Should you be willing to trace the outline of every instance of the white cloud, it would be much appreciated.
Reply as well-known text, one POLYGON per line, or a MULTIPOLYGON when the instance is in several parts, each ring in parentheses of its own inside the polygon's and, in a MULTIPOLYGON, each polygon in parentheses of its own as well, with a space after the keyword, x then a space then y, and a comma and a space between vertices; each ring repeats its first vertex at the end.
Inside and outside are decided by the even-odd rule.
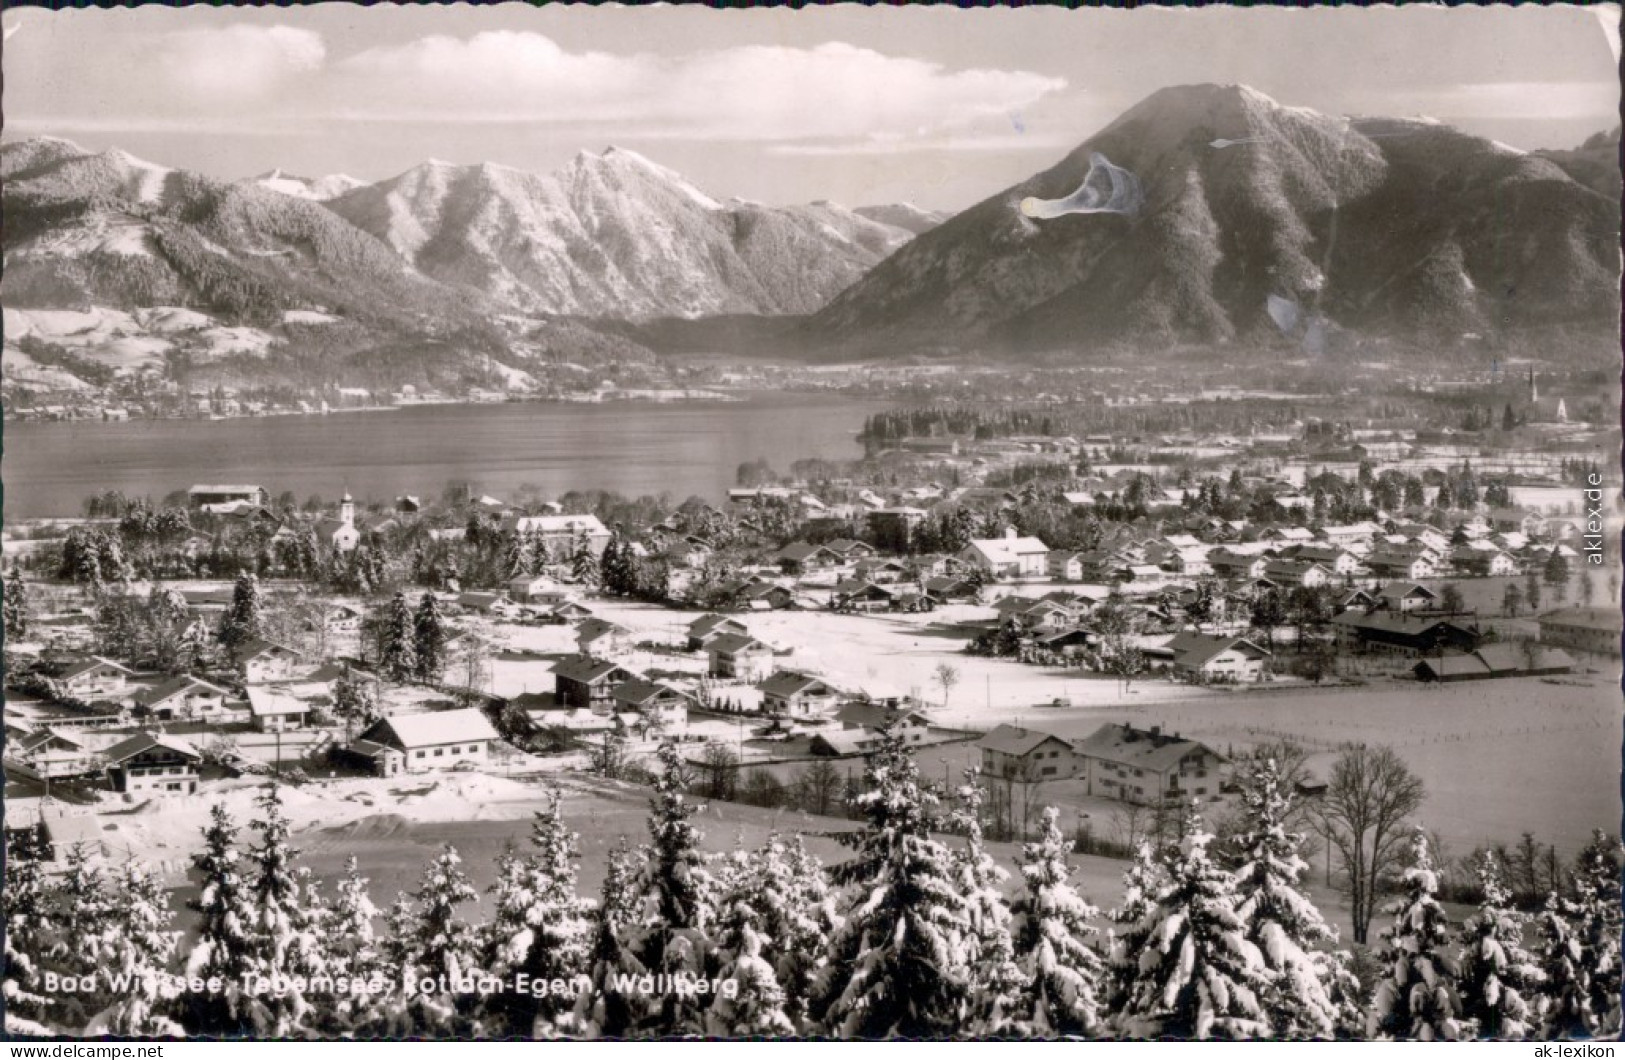
POLYGON ((333 98, 344 100, 344 116, 380 120, 532 121, 542 123, 602 123, 621 127, 627 135, 773 141, 809 139, 928 136, 1024 107, 1064 87, 1064 80, 1027 72, 999 70, 948 70, 936 63, 898 57, 838 42, 813 47, 745 46, 674 57, 567 52, 546 36, 521 32, 489 32, 469 38, 430 37, 400 46, 370 49, 336 64, 333 98))
POLYGON ((181 109, 194 105, 240 104, 266 99, 289 88, 323 67, 327 51, 319 33, 284 26, 268 27, 241 25, 222 28, 189 30, 165 34, 157 38, 143 57, 159 78, 158 84, 172 94, 181 109))

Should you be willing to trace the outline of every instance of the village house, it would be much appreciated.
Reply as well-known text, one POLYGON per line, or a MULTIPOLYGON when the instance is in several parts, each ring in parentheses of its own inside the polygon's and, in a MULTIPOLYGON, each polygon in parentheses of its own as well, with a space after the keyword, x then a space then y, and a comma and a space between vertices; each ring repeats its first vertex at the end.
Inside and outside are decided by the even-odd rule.
POLYGON ((958 555, 961 560, 978 568, 995 578, 1006 579, 1041 578, 1045 576, 1049 548, 1037 537, 1021 537, 1013 527, 1007 529, 1003 537, 971 541, 958 555))
POLYGON ((1208 562, 1215 576, 1228 579, 1257 579, 1265 576, 1265 570, 1269 562, 1268 558, 1262 554, 1243 554, 1222 547, 1208 552, 1208 562))
POLYGON ((839 565, 840 561, 839 557, 824 546, 798 541, 785 546, 770 557, 776 562, 785 573, 800 575, 830 569, 839 565))
POLYGON ((1444 683, 1514 677, 1559 675, 1570 672, 1573 667, 1573 659, 1560 649, 1543 647, 1532 643, 1526 646, 1504 643, 1486 645, 1470 653, 1452 654, 1423 658, 1412 668, 1418 680, 1444 683))
POLYGON ((693 697, 688 693, 664 683, 641 678, 636 678, 619 683, 614 689, 611 696, 616 713, 636 713, 653 725, 669 730, 685 727, 693 697))
POLYGON ((601 556, 613 536, 595 514, 516 516, 503 519, 503 530, 528 535, 539 542, 549 555, 561 560, 571 557, 578 542, 585 541, 593 556, 601 556))
POLYGON ((142 732, 118 743, 103 752, 111 787, 115 791, 127 794, 154 793, 195 794, 200 779, 198 769, 203 757, 190 743, 178 737, 142 732))
POLYGON ((194 485, 187 490, 188 502, 192 508, 209 512, 216 512, 245 504, 260 507, 269 506, 270 498, 266 489, 257 485, 194 485))
POLYGON ((576 628, 577 651, 583 656, 597 658, 619 657, 631 651, 633 645, 632 632, 624 626, 599 618, 594 617, 583 620, 576 628))
POLYGON ((482 712, 474 707, 455 710, 393 715, 382 718, 372 724, 348 748, 349 752, 368 761, 379 775, 386 776, 450 768, 466 763, 480 764, 489 760, 492 748, 500 736, 482 712))
POLYGON ((839 708, 835 716, 842 729, 853 736, 859 750, 867 751, 879 745, 882 731, 890 731, 905 747, 922 744, 929 740, 929 725, 924 713, 906 707, 892 708, 883 704, 866 702, 848 702, 839 708))
POLYGON ((743 634, 749 632, 743 622, 730 617, 712 613, 704 615, 690 623, 687 630, 687 645, 689 651, 700 651, 705 649, 711 641, 726 633, 743 634))
POLYGON ((801 718, 824 713, 831 709, 840 695, 839 691, 816 676, 794 671, 777 671, 758 686, 763 695, 761 708, 763 713, 771 716, 801 718))
POLYGON ((1515 532, 1531 538, 1543 536, 1547 530, 1547 518, 1539 513, 1509 508, 1497 508, 1489 511, 1486 515, 1487 522, 1493 530, 1505 532, 1515 532))
POLYGON ((1289 587, 1320 588, 1328 583, 1330 576, 1326 568, 1315 562, 1296 562, 1288 560, 1277 560, 1265 563, 1264 576, 1278 585, 1289 587))
POLYGON ((711 676, 753 682, 765 679, 772 671, 774 664, 774 653, 770 646, 746 634, 725 633, 711 641, 706 647, 708 655, 708 671, 711 676))
POLYGON ((1167 658, 1174 674, 1181 677, 1230 682, 1250 682, 1262 679, 1271 653, 1245 638, 1192 632, 1180 632, 1160 648, 1146 649, 1147 657, 1155 655, 1167 658))
POLYGON ((833 610, 867 612, 892 609, 900 594, 898 589, 858 579, 849 579, 838 583, 831 592, 830 605, 833 610))
POLYGON ((1576 607, 1547 612, 1537 618, 1540 642, 1545 645, 1617 658, 1621 650, 1621 612, 1616 607, 1576 607))
POLYGON ((121 697, 128 692, 133 671, 113 661, 97 656, 71 664, 54 680, 60 696, 83 700, 121 697))
POLYGON ((614 688, 622 682, 637 679, 639 675, 612 661, 588 658, 575 658, 561 661, 553 669, 556 702, 564 706, 606 709, 612 698, 614 688))
POLYGON ((981 756, 981 772, 988 777, 1033 781, 1071 777, 1076 772, 1077 765, 1071 744, 1057 736, 1008 724, 1001 724, 977 741, 981 756))
POLYGON ((267 733, 288 731, 303 728, 308 724, 311 708, 310 704, 296 696, 288 688, 263 685, 250 685, 246 690, 252 727, 257 731, 267 733))
POLYGON ((1077 774, 1086 780, 1086 793, 1139 805, 1149 805, 1219 794, 1226 759, 1201 743, 1165 733, 1156 725, 1144 731, 1125 724, 1109 723, 1072 746, 1078 763, 1077 774))
POLYGON ((1435 654, 1448 650, 1470 651, 1478 646, 1480 636, 1477 631, 1444 618, 1424 617, 1403 613, 1383 613, 1362 614, 1355 611, 1347 611, 1334 617, 1331 622, 1339 647, 1344 650, 1411 656, 1435 654))
POLYGON ((1330 576, 1341 578, 1350 576, 1358 572, 1361 564, 1355 555, 1343 548, 1331 544, 1312 544, 1293 546, 1283 550, 1280 559, 1303 563, 1317 564, 1326 570, 1330 576))
POLYGON ((544 575, 521 575, 510 579, 504 583, 505 594, 510 600, 536 605, 554 606, 568 601, 571 597, 571 591, 551 577, 544 575))
POLYGON ((132 705, 142 715, 160 720, 214 720, 227 714, 226 701, 230 693, 217 685, 189 675, 181 675, 169 678, 156 685, 137 691, 131 698, 132 705))
POLYGON ((1056 550, 1047 554, 1046 566, 1049 577, 1054 580, 1067 581, 1082 581, 1085 576, 1085 553, 1074 551, 1056 550))
POLYGON ((19 736, 8 734, 5 750, 5 768, 28 778, 45 781, 64 780, 101 775, 104 768, 104 758, 78 734, 53 727, 19 736))
POLYGON ((1509 576, 1517 573, 1517 564, 1513 557, 1497 547, 1483 548, 1471 546, 1462 546, 1452 551, 1451 564, 1462 574, 1478 577, 1509 576))
POLYGON ((251 684, 285 680, 292 677, 297 669, 303 664, 303 655, 298 651, 270 641, 256 638, 245 643, 238 648, 236 654, 238 669, 242 673, 245 683, 251 684))
POLYGON ((1374 606, 1377 609, 1399 614, 1430 610, 1437 606, 1438 594, 1425 586, 1416 583, 1396 582, 1382 586, 1377 593, 1374 606))
POLYGON ((1415 580, 1431 577, 1436 573, 1435 563, 1430 554, 1422 550, 1401 546, 1385 546, 1370 553, 1365 559, 1365 564, 1371 575, 1378 578, 1397 578, 1415 580))

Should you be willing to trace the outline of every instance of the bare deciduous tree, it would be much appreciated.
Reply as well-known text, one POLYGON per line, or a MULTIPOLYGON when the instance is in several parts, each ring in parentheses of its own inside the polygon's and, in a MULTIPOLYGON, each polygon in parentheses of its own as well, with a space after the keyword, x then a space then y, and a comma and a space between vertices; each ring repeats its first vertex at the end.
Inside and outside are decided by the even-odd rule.
POLYGON ((945 662, 937 666, 933 675, 935 681, 942 690, 942 701, 943 709, 947 708, 952 688, 959 682, 960 673, 957 667, 945 662))
POLYGON ((1349 901, 1355 942, 1365 944, 1382 882, 1399 866, 1405 854, 1406 818, 1420 808, 1424 798, 1424 785, 1392 748, 1360 745, 1347 749, 1333 765, 1327 788, 1316 809, 1320 832, 1339 854, 1343 876, 1342 887, 1349 901))

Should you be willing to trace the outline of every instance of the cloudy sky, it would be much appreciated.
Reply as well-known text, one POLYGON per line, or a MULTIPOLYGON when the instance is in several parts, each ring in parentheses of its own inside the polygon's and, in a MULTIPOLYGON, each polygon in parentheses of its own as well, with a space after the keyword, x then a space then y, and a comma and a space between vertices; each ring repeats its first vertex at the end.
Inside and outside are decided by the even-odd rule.
POLYGON ((428 158, 553 170, 581 150, 626 145, 677 169, 712 194, 778 203, 827 198, 849 204, 903 200, 958 209, 1046 166, 1142 97, 1165 85, 1208 81, 1247 83, 1287 104, 1346 114, 1429 115, 1522 148, 1569 146, 1618 122, 1617 9, 1512 8, 1136 11, 978 10, 835 7, 800 11, 498 6, 402 9, 326 4, 300 9, 18 10, 4 16, 5 138, 57 134, 95 150, 117 145, 152 160, 234 179, 276 167, 308 176, 340 171, 368 180, 390 176, 428 158))

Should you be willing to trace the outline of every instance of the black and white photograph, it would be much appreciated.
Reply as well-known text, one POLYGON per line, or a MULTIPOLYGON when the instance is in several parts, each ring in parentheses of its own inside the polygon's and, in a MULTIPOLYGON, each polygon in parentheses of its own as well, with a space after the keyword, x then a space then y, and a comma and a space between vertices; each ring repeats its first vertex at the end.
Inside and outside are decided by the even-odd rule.
POLYGON ((130 1043, 138 1059, 188 1041, 851 1040, 1524 1042, 1531 1055, 1610 1056, 1621 1031, 1621 564, 1621 6, 1145 7, 394 5, 4 7, 0 147, 4 684, 3 1038, 130 1043))

